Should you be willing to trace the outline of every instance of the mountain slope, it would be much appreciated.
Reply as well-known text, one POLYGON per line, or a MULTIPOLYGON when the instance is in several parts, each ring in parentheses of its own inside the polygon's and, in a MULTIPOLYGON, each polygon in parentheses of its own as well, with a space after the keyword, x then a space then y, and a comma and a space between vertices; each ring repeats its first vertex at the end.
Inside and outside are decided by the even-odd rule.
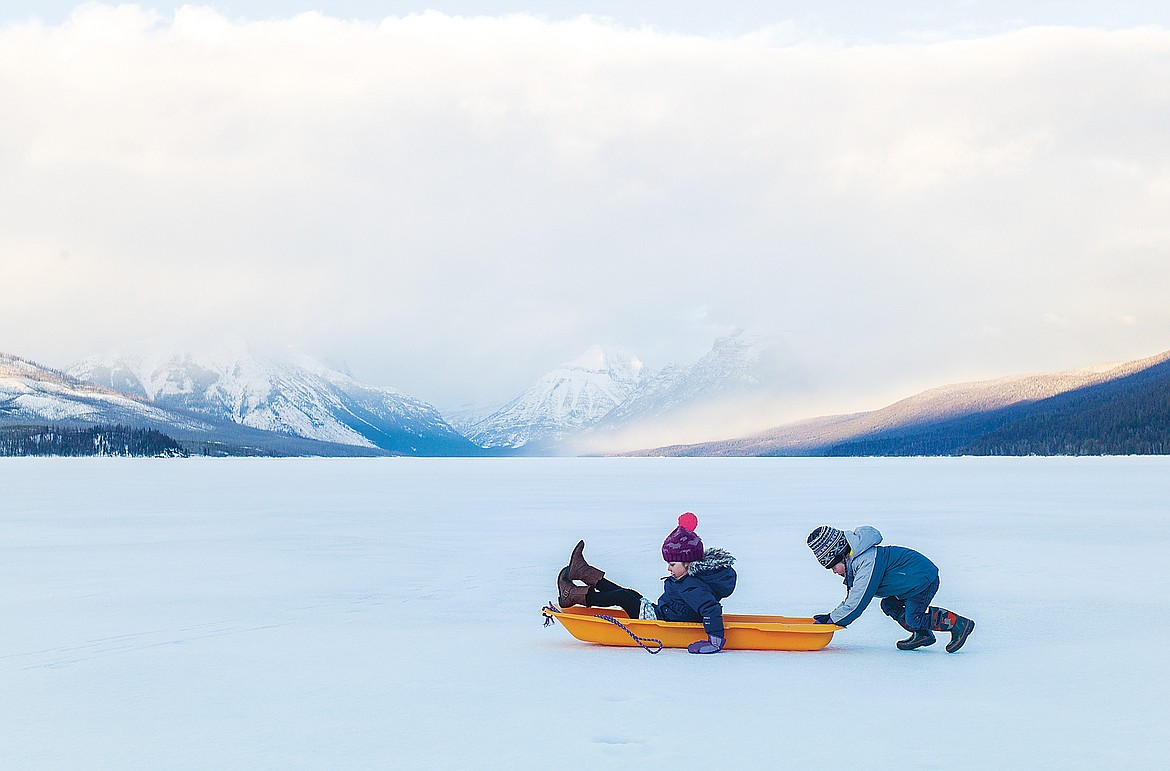
POLYGON ((180 441, 192 454, 239 455, 371 455, 385 453, 351 446, 320 442, 254 429, 213 417, 147 403, 142 399, 82 381, 70 375, 15 356, 0 353, 0 430, 21 427, 63 427, 122 426, 153 430, 180 441))
POLYGON ((145 346, 129 346, 80 361, 69 368, 69 373, 83 381, 123 390, 159 406, 184 410, 266 431, 321 441, 414 455, 447 455, 476 454, 478 449, 447 424, 433 407, 393 389, 366 385, 345 374, 302 356, 292 360, 261 355, 239 340, 214 347, 181 353, 153 350, 145 346))
POLYGON ((31 361, 0 353, 0 422, 6 425, 34 424, 91 425, 99 423, 162 426, 170 429, 211 430, 211 424, 194 416, 178 415, 113 390, 84 382, 66 373, 48 368, 31 361))
POLYGON ((762 339, 738 332, 715 341, 711 350, 692 366, 671 365, 644 381, 639 388, 601 420, 599 428, 612 429, 750 391, 762 385, 758 369, 766 346, 762 339))
MULTIPOLYGON (((982 415, 976 423, 977 435, 970 439, 972 425, 959 432, 945 424, 933 427, 934 443, 947 454, 998 455, 1053 455, 1164 454, 1170 451, 1170 357, 1170 353, 1142 361, 1136 371, 1118 373, 1117 377, 1064 392, 1039 401, 1018 404, 982 415)), ((833 447, 834 454, 852 453, 850 446, 833 447)), ((902 440, 899 454, 909 454, 910 442, 902 440)), ((925 437, 918 436, 913 441, 922 442, 925 437)))
MULTIPOLYGON (((1116 401, 1141 383, 1154 382, 1149 390, 1133 396, 1132 415, 1147 417, 1159 414, 1157 385, 1170 357, 1170 352, 1132 362, 1056 373, 1012 377, 934 388, 872 412, 809 419, 734 440, 663 447, 636 453, 650 455, 716 455, 741 456, 792 455, 931 455, 965 453, 1008 454, 1009 447, 1037 452, 1041 446, 1055 446, 1052 439, 1040 441, 1039 426, 1044 423, 1051 432, 1063 426, 1069 446, 1095 447, 1094 431, 1106 431, 1105 424, 1128 420, 1116 401)), ((1144 430, 1147 441, 1156 441, 1157 431, 1144 430)))
POLYGON ((768 388, 769 345, 765 340, 740 331, 715 341, 711 350, 694 365, 669 365, 656 373, 648 370, 633 356, 609 353, 595 346, 578 359, 564 364, 545 375, 515 399, 485 418, 462 425, 466 436, 483 447, 523 448, 527 453, 563 453, 598 452, 616 444, 632 447, 630 436, 668 435, 699 423, 723 423, 726 416, 715 414, 719 409, 742 412, 742 401, 768 388))
MULTIPOLYGON (((1008 404, 916 419, 899 426, 875 430, 849 440, 820 448, 818 455, 944 455, 967 454, 1083 454, 1075 447, 1112 447, 1111 452, 1120 451, 1116 422, 1126 414, 1122 406, 1127 399, 1133 409, 1147 396, 1144 388, 1137 394, 1130 393, 1141 384, 1152 385, 1156 396, 1158 386, 1164 386, 1170 353, 1113 367, 1048 376, 1047 384, 1054 393, 1015 400, 1008 404), (1050 430, 1064 433, 1064 441, 1053 441, 1054 437, 1044 435, 1050 430), (1104 421, 1105 413, 1113 413, 1113 418, 1104 421), (1067 450, 1054 449, 1061 445, 1067 446, 1067 450)), ((1134 409, 1131 417, 1144 421, 1158 413, 1134 409)), ((1156 418, 1148 427, 1159 430, 1156 418)), ((1167 415, 1162 412, 1162 428, 1167 415)))
POLYGON ((579 358, 561 365, 540 378, 522 394, 487 417, 467 427, 466 434, 470 440, 483 447, 525 448, 530 451, 547 449, 571 434, 597 423, 638 389, 643 380, 644 368, 638 358, 625 354, 605 351, 594 345, 579 358))

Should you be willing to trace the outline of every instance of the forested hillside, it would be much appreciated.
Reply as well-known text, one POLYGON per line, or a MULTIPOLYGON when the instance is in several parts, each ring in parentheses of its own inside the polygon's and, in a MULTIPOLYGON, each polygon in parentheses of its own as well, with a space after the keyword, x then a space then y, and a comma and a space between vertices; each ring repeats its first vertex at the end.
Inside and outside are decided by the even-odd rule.
POLYGON ((871 435, 827 447, 818 454, 843 456, 880 455, 1117 455, 1170 453, 1170 361, 1164 361, 1127 376, 1034 401, 952 420, 935 422, 871 435))
POLYGON ((122 426, 66 427, 43 426, 14 426, 0 428, 0 456, 113 456, 180 457, 188 455, 187 451, 172 438, 152 429, 141 429, 122 426))

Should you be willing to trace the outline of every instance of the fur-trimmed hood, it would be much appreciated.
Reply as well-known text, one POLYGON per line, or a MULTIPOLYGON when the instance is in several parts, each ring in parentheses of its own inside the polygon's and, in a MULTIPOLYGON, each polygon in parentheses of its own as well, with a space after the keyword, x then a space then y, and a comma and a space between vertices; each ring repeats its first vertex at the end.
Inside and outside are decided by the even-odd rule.
POLYGON ((736 559, 728 552, 720 548, 707 548, 701 559, 690 564, 687 573, 678 579, 668 576, 664 580, 663 593, 657 604, 659 618, 664 621, 691 622, 702 621, 706 632, 720 637, 724 636, 721 600, 733 593, 737 580, 737 574, 732 565, 736 559))
POLYGON ((730 568, 735 562, 734 556, 726 550, 718 547, 711 547, 705 549, 702 559, 691 563, 688 568, 688 574, 698 576, 702 573, 706 573, 724 568, 730 568))

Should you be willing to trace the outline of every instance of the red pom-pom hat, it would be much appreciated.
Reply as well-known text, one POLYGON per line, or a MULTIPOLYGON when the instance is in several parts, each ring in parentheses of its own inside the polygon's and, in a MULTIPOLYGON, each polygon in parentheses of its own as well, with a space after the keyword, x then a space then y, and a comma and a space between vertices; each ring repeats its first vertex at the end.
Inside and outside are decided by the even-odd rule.
POLYGON ((686 512, 678 517, 678 526, 665 540, 662 547, 662 555, 664 560, 668 562, 695 562, 702 558, 704 551, 703 543, 699 537, 694 531, 697 527, 697 518, 692 512, 686 512))

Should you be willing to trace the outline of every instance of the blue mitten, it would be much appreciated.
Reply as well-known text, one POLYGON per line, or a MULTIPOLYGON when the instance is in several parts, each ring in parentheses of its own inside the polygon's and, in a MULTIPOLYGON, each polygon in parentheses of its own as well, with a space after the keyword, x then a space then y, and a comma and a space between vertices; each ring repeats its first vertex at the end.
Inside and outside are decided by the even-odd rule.
POLYGON ((829 614, 818 614, 813 616, 814 623, 821 624, 832 624, 832 622, 829 614))
POLYGON ((725 638, 710 634, 708 640, 695 642, 690 644, 687 649, 689 653, 696 654, 708 654, 717 653, 721 651, 725 643, 725 638))

